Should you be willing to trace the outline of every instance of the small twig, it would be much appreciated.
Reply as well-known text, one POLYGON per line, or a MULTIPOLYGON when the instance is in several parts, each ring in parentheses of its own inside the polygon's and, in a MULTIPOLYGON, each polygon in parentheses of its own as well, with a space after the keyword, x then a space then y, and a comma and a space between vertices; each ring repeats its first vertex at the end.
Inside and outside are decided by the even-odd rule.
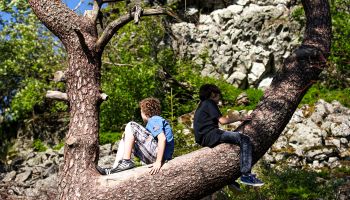
POLYGON ((81 5, 84 1, 85 0, 80 0, 76 7, 72 10, 75 11, 81 6, 81 5))
POLYGON ((133 67, 133 65, 129 64, 116 63, 108 62, 104 62, 102 63, 116 66, 124 66, 133 67))

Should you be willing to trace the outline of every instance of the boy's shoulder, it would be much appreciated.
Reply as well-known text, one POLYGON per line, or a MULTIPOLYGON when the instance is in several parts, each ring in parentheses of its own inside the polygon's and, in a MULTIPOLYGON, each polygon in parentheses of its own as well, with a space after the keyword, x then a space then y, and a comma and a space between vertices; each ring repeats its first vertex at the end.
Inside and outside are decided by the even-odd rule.
POLYGON ((154 121, 165 120, 163 117, 156 115, 154 116, 153 116, 148 120, 150 121, 154 121))

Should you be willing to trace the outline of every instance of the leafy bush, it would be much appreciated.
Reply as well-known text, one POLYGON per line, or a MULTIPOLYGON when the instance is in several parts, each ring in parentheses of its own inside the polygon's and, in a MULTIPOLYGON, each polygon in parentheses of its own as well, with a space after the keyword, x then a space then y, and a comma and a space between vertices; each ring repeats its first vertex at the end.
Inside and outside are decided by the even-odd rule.
POLYGON ((287 167, 283 167, 279 169, 275 168, 270 168, 266 166, 260 168, 261 171, 259 177, 266 183, 259 189, 243 186, 243 193, 237 195, 234 191, 229 190, 226 186, 221 196, 222 199, 240 199, 244 200, 267 199, 281 200, 290 199, 336 199, 336 190, 344 181, 340 178, 333 178, 329 172, 316 172, 298 169, 294 169, 287 167))
POLYGON ((304 104, 308 104, 312 105, 318 101, 319 99, 323 99, 327 102, 333 102, 331 101, 336 100, 338 101, 343 105, 350 108, 350 88, 340 89, 334 89, 332 90, 320 84, 314 84, 308 91, 303 98, 300 104, 300 105, 304 104))
POLYGON ((331 0, 330 3, 331 7, 332 25, 332 39, 331 54, 329 58, 330 63, 327 71, 327 76, 323 77, 323 79, 327 86, 331 88, 345 88, 350 87, 350 44, 349 40, 350 36, 350 10, 349 6, 350 4, 350 0, 331 0))
POLYGON ((99 135, 99 141, 100 145, 102 145, 112 143, 112 144, 121 139, 122 137, 122 133, 112 132, 101 132, 99 135))
POLYGON ((172 126, 172 127, 174 135, 175 147, 173 157, 175 157, 183 155, 189 153, 198 149, 201 148, 200 146, 195 143, 194 134, 190 133, 185 134, 184 131, 184 126, 180 124, 176 124, 172 126))
POLYGON ((63 147, 65 143, 63 141, 53 147, 54 150, 59 150, 63 147))
POLYGON ((37 139, 33 142, 32 146, 34 150, 34 151, 43 152, 47 150, 47 147, 46 146, 41 140, 37 139))

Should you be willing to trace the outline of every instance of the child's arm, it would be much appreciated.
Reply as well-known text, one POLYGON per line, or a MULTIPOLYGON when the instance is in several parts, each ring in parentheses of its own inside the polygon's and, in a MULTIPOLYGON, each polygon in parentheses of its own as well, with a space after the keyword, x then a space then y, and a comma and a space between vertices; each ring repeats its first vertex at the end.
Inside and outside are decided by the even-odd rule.
POLYGON ((162 165, 162 161, 166 145, 166 138, 164 132, 161 132, 157 137, 158 141, 158 145, 157 156, 155 163, 153 163, 153 166, 150 172, 152 175, 157 173, 159 172, 162 165))
POLYGON ((251 120, 251 117, 250 116, 246 117, 234 118, 229 117, 231 116, 223 116, 218 119, 219 123, 223 125, 232 123, 238 121, 242 121, 251 120))

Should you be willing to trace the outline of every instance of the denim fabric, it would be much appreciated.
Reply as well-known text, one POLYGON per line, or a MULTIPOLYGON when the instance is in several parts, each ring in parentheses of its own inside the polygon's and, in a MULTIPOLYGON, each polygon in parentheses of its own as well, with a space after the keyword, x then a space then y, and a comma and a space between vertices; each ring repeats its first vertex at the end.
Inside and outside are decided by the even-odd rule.
POLYGON ((240 146, 240 170, 242 174, 246 174, 251 173, 252 161, 252 145, 249 137, 239 132, 234 132, 226 131, 221 135, 220 139, 220 143, 228 143, 238 145, 240 146))

